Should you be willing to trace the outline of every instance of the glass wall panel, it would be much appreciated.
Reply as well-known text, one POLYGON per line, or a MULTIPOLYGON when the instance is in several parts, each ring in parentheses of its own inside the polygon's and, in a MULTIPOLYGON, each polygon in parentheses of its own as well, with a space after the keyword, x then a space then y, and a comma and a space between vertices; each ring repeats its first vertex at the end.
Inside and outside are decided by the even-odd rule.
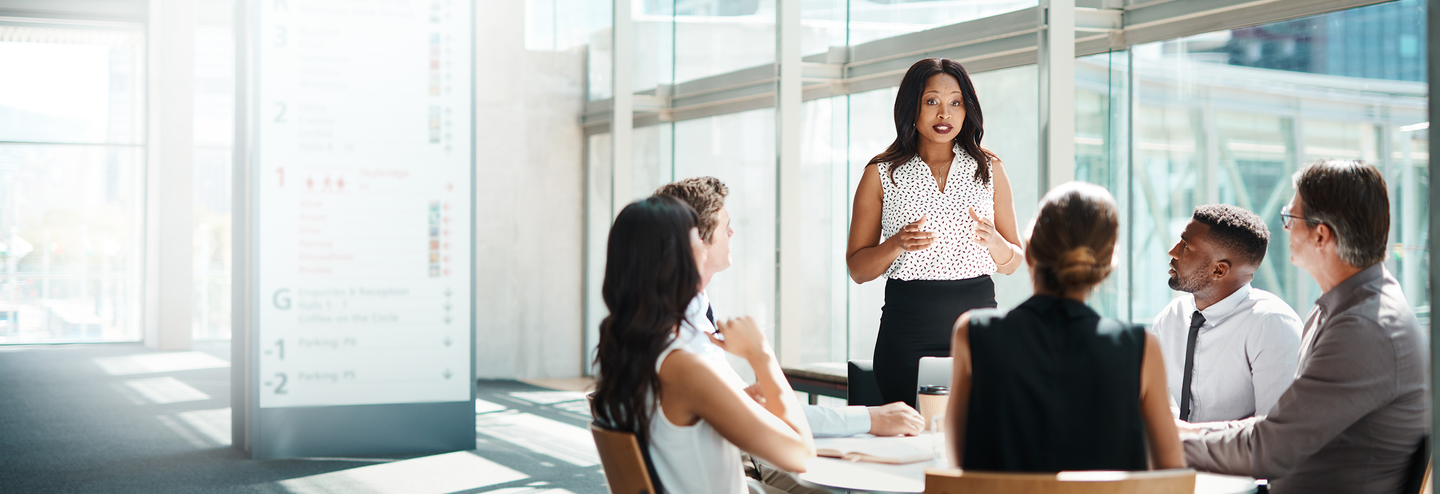
POLYGON ((889 37, 977 19, 1031 7, 1038 5, 1036 0, 851 0, 849 10, 849 44, 854 45, 889 37))
POLYGON ((847 43, 847 30, 848 2, 844 0, 806 0, 802 5, 801 35, 802 56, 828 52, 829 47, 844 47, 847 43))
POLYGON ((651 94, 661 85, 674 83, 676 56, 676 30, 677 22, 675 1, 671 0, 650 0, 636 7, 638 11, 635 17, 635 53, 633 89, 651 94))
MULTIPOLYGON (((896 133, 893 117, 893 107, 898 88, 891 87, 849 95, 848 161, 845 166, 847 204, 852 215, 854 195, 869 160, 881 153, 894 141, 896 133)), ((848 304, 846 312, 848 331, 848 359, 871 359, 873 355, 884 298, 884 277, 858 285, 847 277, 846 281, 848 304)), ((845 252, 848 240, 848 218, 846 241, 830 246, 831 251, 845 252)))
POLYGON ((775 17, 776 0, 688 0, 674 2, 674 82, 680 83, 751 67, 774 63, 776 48, 775 17))
MULTIPOLYGON (((611 150, 612 140, 609 132, 589 136, 586 141, 585 172, 585 270, 584 320, 585 348, 584 362, 593 362, 593 350, 598 343, 600 323, 608 313, 601 294, 606 260, 608 234, 614 213, 612 209, 612 183, 611 150)), ((582 372, 589 374, 594 370, 587 366, 582 372)))
POLYGON ((612 3, 607 1, 581 0, 525 0, 525 46, 527 50, 538 51, 562 51, 574 49, 588 44, 594 46, 595 37, 601 33, 608 39, 608 30, 612 21, 612 3))
POLYGON ((25 74, 21 77, 0 77, 0 263, 0 343, 135 341, 141 339, 140 319, 144 213, 144 37, 140 31, 48 27, 43 29, 9 26, 0 36, 0 74, 25 74))
POLYGON ((195 283, 192 337, 197 340, 228 340, 231 336, 231 272, 232 146, 234 133, 235 41, 232 24, 233 4, 228 0, 207 0, 196 5, 201 9, 195 34, 194 167, 194 277, 195 283))
POLYGON ((140 289, 143 252, 143 147, 0 144, 0 245, 5 265, 0 284, 0 343, 88 341, 138 341, 141 337, 139 322, 142 296, 140 289))
POLYGON ((785 310, 799 311, 800 332, 803 349, 801 353, 802 363, 848 360, 848 333, 846 313, 847 286, 851 285, 844 255, 847 242, 850 195, 847 170, 850 166, 845 147, 848 120, 846 97, 835 97, 805 102, 802 107, 801 154, 801 201, 800 248, 802 252, 800 273, 802 287, 799 300, 785 305, 785 310))
POLYGON ((1292 174, 1306 163, 1321 158, 1361 159, 1384 171, 1390 191, 1393 254, 1385 264, 1404 284, 1407 296, 1422 317, 1429 317, 1429 295, 1422 281, 1427 273, 1426 228, 1428 209, 1422 206, 1428 184, 1423 167, 1428 131, 1409 126, 1426 121, 1427 88, 1418 66, 1423 47, 1407 45, 1406 36, 1423 36, 1424 2, 1405 0, 1269 24, 1133 46, 1136 74, 1134 168, 1131 178, 1134 246, 1130 251, 1134 283, 1131 319, 1147 323, 1177 294, 1164 289, 1169 250, 1197 204, 1230 203, 1256 212, 1266 221, 1272 235, 1269 249, 1253 283, 1255 287, 1276 293, 1304 315, 1321 292, 1311 277, 1289 263, 1288 234, 1281 228, 1278 210, 1293 197, 1292 174))
MULTIPOLYGON (((1111 192, 1119 205, 1122 231, 1129 227, 1127 172, 1126 82, 1128 75, 1126 52, 1117 51, 1076 59, 1075 130, 1075 180, 1101 185, 1111 192)), ((1104 316, 1125 317, 1129 300, 1129 266, 1122 262, 1101 285, 1092 292, 1089 304, 1104 316)), ((1122 234, 1117 243, 1117 253, 1128 252, 1128 235, 1122 234)))
POLYGON ((632 192, 637 198, 648 196, 661 186, 677 179, 674 175, 673 156, 673 126, 669 122, 661 124, 633 129, 632 140, 633 165, 632 180, 632 192))
POLYGON ((683 121, 674 124, 675 178, 714 176, 727 184, 730 193, 725 203, 735 232, 732 241, 732 267, 714 277, 707 290, 717 319, 749 315, 773 338, 775 325, 776 195, 775 111, 771 108, 743 112, 683 121))
MULTIPOLYGON (((985 132, 981 144, 1000 158, 1010 181, 1017 220, 1017 227, 1023 240, 1029 222, 1035 214, 1039 199, 1043 193, 1038 187, 1040 170, 1038 159, 1039 134, 1038 109, 1038 69, 1033 65, 970 75, 985 116, 985 132)), ((1027 268, 1023 266, 1011 275, 995 275, 997 302, 1002 307, 1014 306, 1028 298, 1033 292, 1027 268)))

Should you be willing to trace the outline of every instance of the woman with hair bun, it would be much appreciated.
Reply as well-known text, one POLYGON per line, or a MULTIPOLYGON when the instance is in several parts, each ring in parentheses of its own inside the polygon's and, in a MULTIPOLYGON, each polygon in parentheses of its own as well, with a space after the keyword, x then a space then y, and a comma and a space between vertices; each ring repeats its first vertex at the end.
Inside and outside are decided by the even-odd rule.
POLYGON ((1096 185, 1072 182, 1047 192, 1032 223, 1025 251, 1035 295, 1012 310, 982 309, 966 313, 956 321, 952 345, 954 371, 945 429, 952 432, 949 452, 956 465, 968 470, 1032 472, 1056 472, 1064 470, 1135 470, 1179 468, 1186 466, 1166 391, 1165 369, 1157 340, 1140 326, 1102 317, 1084 303, 1093 289, 1114 270, 1119 217, 1112 195, 1096 185))

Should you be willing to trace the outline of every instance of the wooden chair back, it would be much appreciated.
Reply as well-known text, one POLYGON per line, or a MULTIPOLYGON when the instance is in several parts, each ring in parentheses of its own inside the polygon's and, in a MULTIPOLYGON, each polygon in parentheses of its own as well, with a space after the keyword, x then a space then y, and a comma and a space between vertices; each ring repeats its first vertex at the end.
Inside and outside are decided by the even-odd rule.
POLYGON ((1196 472, 1192 469, 1179 469, 1138 472, 1104 471, 1084 471, 1044 473, 967 472, 957 469, 945 469, 931 468, 926 471, 924 494, 981 494, 985 493, 1032 494, 1193 494, 1195 490, 1196 472))
POLYGON ((602 464, 607 484, 612 494, 654 494, 655 492, 644 457, 636 436, 632 433, 608 429, 592 423, 590 427, 602 464))

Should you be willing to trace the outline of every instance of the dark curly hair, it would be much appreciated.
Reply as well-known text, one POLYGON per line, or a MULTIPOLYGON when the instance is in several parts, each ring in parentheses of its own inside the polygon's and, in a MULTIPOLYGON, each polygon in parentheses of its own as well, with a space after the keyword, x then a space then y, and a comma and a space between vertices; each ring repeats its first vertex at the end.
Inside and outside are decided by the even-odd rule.
POLYGON ((1210 227, 1209 236, 1222 250, 1236 258, 1232 261, 1257 266, 1264 260, 1270 235, 1268 228, 1261 218, 1248 210, 1234 206, 1222 204, 1198 205, 1194 210, 1192 219, 1210 227))

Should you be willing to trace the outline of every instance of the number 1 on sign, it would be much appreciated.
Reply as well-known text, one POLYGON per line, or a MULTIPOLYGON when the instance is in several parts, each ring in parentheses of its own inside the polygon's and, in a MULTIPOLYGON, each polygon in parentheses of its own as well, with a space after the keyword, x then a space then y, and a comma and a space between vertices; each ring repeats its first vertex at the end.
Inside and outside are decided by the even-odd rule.
POLYGON ((284 341, 285 340, 281 339, 276 341, 277 353, 280 360, 284 360, 284 341))

